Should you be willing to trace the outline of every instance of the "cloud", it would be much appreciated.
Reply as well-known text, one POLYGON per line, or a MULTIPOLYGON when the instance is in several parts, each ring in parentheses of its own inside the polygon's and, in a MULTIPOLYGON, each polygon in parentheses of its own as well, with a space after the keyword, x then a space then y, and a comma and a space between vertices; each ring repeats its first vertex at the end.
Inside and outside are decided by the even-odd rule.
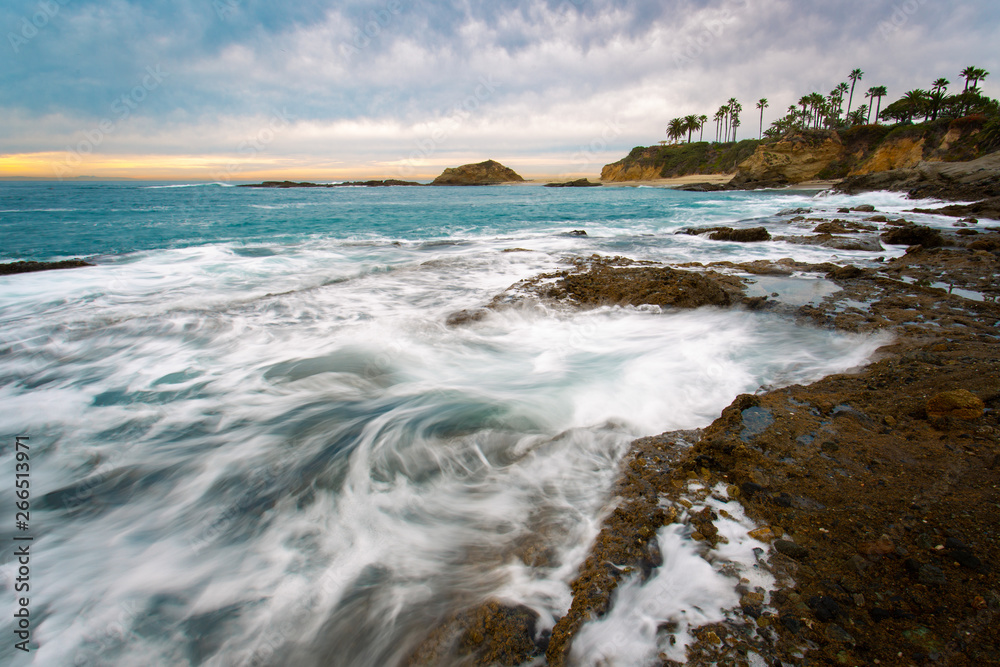
MULTIPOLYGON (((972 0, 959 6, 927 0, 825 2, 781 0, 495 0, 486 4, 460 0, 301 1, 287 6, 255 0, 180 0, 170 3, 117 0, 13 0, 0 7, 0 31, 7 29, 0 53, 0 111, 8 119, 0 133, 6 152, 63 152, 108 118, 116 122, 95 153, 239 155, 238 146, 280 112, 295 118, 266 151, 303 159, 337 153, 343 161, 372 166, 395 154, 409 155, 434 126, 460 123, 436 144, 435 156, 507 150, 523 155, 562 155, 568 170, 580 148, 607 134, 608 122, 619 128, 607 149, 609 155, 660 139, 668 118, 693 113, 710 115, 726 99, 737 96, 748 110, 760 96, 771 100, 765 123, 809 91, 828 92, 856 66, 866 71, 862 85, 887 84, 891 97, 945 75, 955 82, 962 67, 973 64, 998 73, 984 85, 992 93, 1000 73, 994 46, 1000 37, 1000 8, 991 0, 972 0), (150 67, 168 73, 162 84, 147 92, 125 120, 115 110, 144 82, 150 67), (24 22, 43 16, 30 38, 22 34, 24 22)), ((756 134, 756 123, 744 121, 745 136, 756 134)))

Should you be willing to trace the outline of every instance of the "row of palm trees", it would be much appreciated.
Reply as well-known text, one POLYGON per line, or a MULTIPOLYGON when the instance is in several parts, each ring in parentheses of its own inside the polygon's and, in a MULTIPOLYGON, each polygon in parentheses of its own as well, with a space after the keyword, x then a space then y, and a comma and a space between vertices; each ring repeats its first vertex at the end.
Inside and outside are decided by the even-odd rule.
MULTIPOLYGON (((779 137, 791 130, 811 128, 842 128, 848 126, 871 124, 872 120, 877 124, 880 118, 887 121, 908 122, 922 115, 927 120, 935 120, 941 115, 958 116, 985 109, 995 102, 981 95, 977 84, 990 74, 986 70, 972 66, 962 69, 960 76, 965 79, 965 87, 961 93, 949 96, 946 91, 951 82, 944 78, 936 79, 929 90, 916 89, 908 92, 899 100, 882 109, 882 99, 889 94, 885 85, 871 86, 863 95, 870 101, 852 110, 856 86, 865 74, 861 69, 855 69, 847 76, 850 83, 840 82, 826 97, 817 91, 801 97, 796 105, 789 106, 786 115, 776 121, 765 131, 763 125, 763 111, 770 106, 766 97, 757 101, 756 108, 760 110, 759 125, 759 137, 779 137), (845 95, 847 99, 846 110, 844 106, 845 95)), ((736 98, 730 98, 714 115, 716 126, 716 142, 735 142, 742 108, 736 98)), ((668 123, 667 137, 677 143, 686 138, 690 144, 694 132, 699 131, 701 141, 708 118, 704 115, 690 115, 673 119, 668 123)))
MULTIPOLYGON (((735 98, 731 98, 718 109, 713 118, 716 123, 716 142, 725 141, 735 141, 736 132, 741 123, 740 116, 743 107, 735 98)), ((684 117, 671 119, 668 123, 666 132, 669 139, 674 142, 679 142, 687 135, 687 143, 691 142, 694 131, 700 132, 699 141, 703 139, 704 128, 708 120, 707 115, 689 115, 684 117)))

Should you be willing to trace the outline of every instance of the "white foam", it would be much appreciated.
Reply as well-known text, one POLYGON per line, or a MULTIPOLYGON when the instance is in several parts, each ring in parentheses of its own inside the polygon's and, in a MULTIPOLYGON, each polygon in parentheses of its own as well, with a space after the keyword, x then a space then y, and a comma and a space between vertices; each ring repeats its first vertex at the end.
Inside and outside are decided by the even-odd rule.
MULTIPOLYGON (((682 663, 687 663, 686 649, 694 642, 693 631, 700 627, 725 620, 729 611, 738 605, 739 599, 736 589, 740 577, 750 579, 750 586, 769 590, 774 588, 774 577, 758 565, 754 549, 767 550, 767 545, 750 537, 748 533, 756 527, 746 516, 740 503, 711 498, 690 508, 691 514, 707 507, 728 512, 730 518, 721 516, 714 522, 722 539, 716 549, 707 550, 704 544, 690 539, 691 527, 676 523, 665 526, 656 533, 664 562, 644 581, 637 575, 627 579, 614 591, 611 611, 601 619, 584 624, 573 640, 571 658, 580 666, 633 667, 660 664, 659 656, 682 663), (659 630, 668 625, 670 630, 659 630)), ((713 490, 715 495, 726 497, 725 486, 719 485, 713 490)))

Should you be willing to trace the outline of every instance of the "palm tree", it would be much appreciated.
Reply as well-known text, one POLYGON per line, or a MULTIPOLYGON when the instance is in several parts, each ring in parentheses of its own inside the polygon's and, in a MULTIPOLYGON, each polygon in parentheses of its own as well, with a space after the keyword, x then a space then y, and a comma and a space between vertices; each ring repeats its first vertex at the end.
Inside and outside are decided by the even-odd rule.
MULTIPOLYGON (((873 86, 868 89, 865 94, 865 97, 873 99, 876 94, 876 87, 873 86)), ((868 114, 866 120, 866 124, 870 124, 870 117, 872 109, 871 102, 868 105, 868 114)))
POLYGON ((978 82, 986 78, 990 73, 983 69, 975 69, 973 79, 973 88, 978 87, 978 82))
POLYGON ((848 93, 849 87, 846 82, 840 82, 835 89, 839 94, 840 101, 840 105, 837 110, 838 116, 842 109, 843 96, 848 93))
POLYGON ((866 123, 866 117, 868 110, 866 105, 861 105, 859 108, 852 112, 848 113, 847 118, 849 125, 862 125, 866 123))
POLYGON ((730 115, 732 119, 731 124, 733 132, 733 142, 736 142, 736 134, 737 130, 740 125, 740 113, 742 110, 742 106, 735 98, 731 98, 730 103, 730 115))
POLYGON ((717 144, 721 140, 722 124, 726 116, 726 112, 724 107, 720 107, 714 115, 714 119, 716 122, 717 127, 716 140, 717 144))
POLYGON ((709 118, 705 115, 700 115, 698 118, 700 134, 699 142, 703 141, 704 128, 709 118))
POLYGON ((877 107, 875 113, 875 123, 878 124, 878 120, 881 100, 881 98, 887 95, 887 87, 879 85, 873 88, 872 97, 878 99, 877 107))
POLYGON ((683 136, 685 129, 683 120, 679 118, 674 118, 669 121, 667 128, 667 137, 676 142, 678 140, 683 136))
POLYGON ((854 88, 857 81, 863 78, 863 73, 861 69, 855 69, 850 73, 849 78, 852 83, 851 83, 849 100, 847 110, 847 112, 849 115, 852 105, 854 88))
POLYGON ((965 77, 965 87, 963 91, 964 92, 968 90, 970 82, 974 77, 976 73, 977 69, 973 66, 969 66, 961 71, 960 76, 965 77))
POLYGON ((921 89, 915 89, 904 93, 903 99, 909 108, 912 117, 925 112, 927 106, 928 92, 921 89))
POLYGON ((736 98, 730 98, 723 107, 726 109, 726 140, 728 143, 730 132, 733 128, 732 123, 738 113, 734 111, 739 104, 736 98))
POLYGON ((762 98, 756 103, 756 108, 760 109, 760 118, 759 139, 762 139, 763 133, 762 125, 763 121, 763 113, 764 109, 768 107, 769 103, 766 98, 762 98))
POLYGON ((688 115, 683 118, 684 129, 687 133, 688 137, 687 142, 690 143, 693 131, 697 130, 699 126, 699 121, 697 115, 688 115))

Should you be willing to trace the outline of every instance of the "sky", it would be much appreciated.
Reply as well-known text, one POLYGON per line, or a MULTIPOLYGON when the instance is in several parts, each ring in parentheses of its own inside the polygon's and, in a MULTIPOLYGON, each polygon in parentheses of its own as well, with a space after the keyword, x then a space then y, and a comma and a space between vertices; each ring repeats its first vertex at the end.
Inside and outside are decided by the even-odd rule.
POLYGON ((886 85, 888 103, 912 88, 929 88, 934 78, 949 78, 952 90, 963 85, 959 72, 970 64, 994 73, 981 84, 984 94, 1000 98, 1000 4, 993 0, 594 0, 298 0, 293 3, 253 0, 2 0, 0 12, 0 176, 64 179, 87 177, 239 182, 268 179, 432 178, 448 167, 494 158, 528 177, 597 176, 603 165, 621 159, 632 147, 664 140, 667 121, 679 115, 711 115, 731 96, 744 107, 740 138, 755 138, 760 128, 756 100, 767 97, 764 128, 807 92, 827 93, 857 67, 865 73, 855 93, 855 108, 869 86, 886 85))

